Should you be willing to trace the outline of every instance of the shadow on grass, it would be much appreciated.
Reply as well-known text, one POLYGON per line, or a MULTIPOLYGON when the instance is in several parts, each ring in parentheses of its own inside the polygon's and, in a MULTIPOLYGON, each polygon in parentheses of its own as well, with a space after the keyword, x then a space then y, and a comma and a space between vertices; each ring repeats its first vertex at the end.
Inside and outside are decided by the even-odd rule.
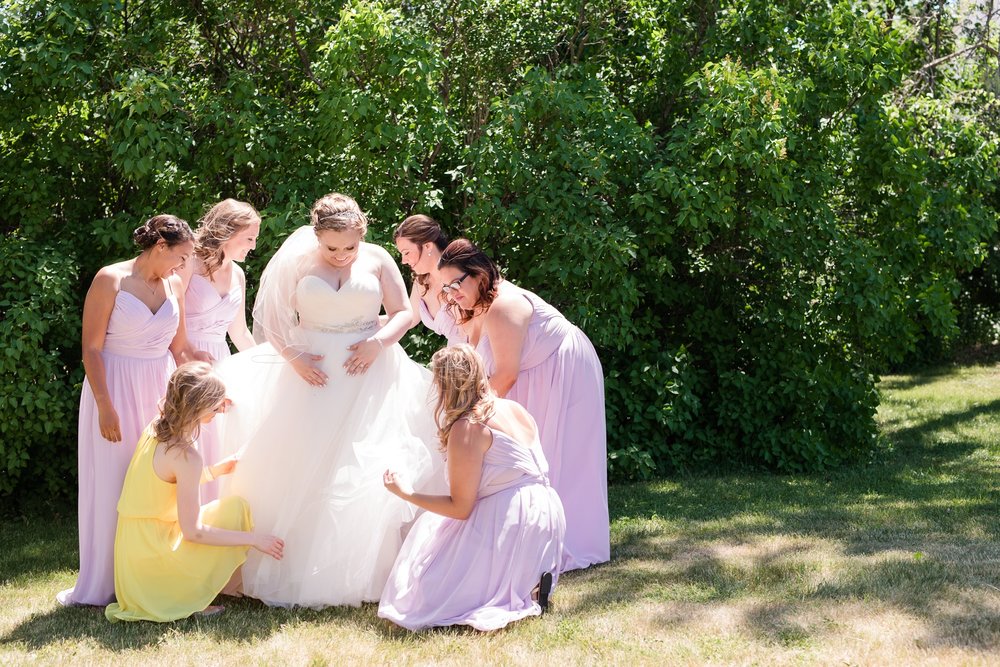
POLYGON ((26 619, 0 638, 0 646, 17 644, 34 651, 59 642, 87 640, 95 642, 105 649, 116 652, 141 650, 161 643, 165 637, 188 634, 206 636, 220 642, 262 642, 292 625, 334 623, 339 627, 366 633, 373 632, 384 640, 418 644, 438 634, 476 634, 471 628, 443 628, 438 631, 414 634, 377 617, 377 603, 367 603, 359 607, 331 607, 321 610, 271 608, 254 599, 222 597, 216 601, 227 608, 223 614, 205 618, 197 615, 170 623, 136 622, 108 622, 101 607, 58 607, 48 612, 36 614, 26 619))

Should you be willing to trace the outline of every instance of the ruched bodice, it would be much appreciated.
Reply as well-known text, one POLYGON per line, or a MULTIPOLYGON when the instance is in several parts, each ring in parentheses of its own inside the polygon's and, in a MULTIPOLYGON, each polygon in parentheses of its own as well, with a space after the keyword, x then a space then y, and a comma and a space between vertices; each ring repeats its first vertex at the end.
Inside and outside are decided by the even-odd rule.
POLYGON ((378 278, 372 274, 360 273, 344 281, 338 290, 320 276, 308 274, 299 279, 295 293, 295 307, 298 314, 300 326, 306 329, 339 333, 366 330, 376 325, 382 304, 382 294, 378 278))
POLYGON ((467 342, 468 338, 457 323, 447 307, 441 306, 436 315, 432 316, 424 299, 419 298, 419 313, 422 323, 431 330, 447 338, 447 344, 451 346, 467 342))
POLYGON ((169 346, 176 333, 179 321, 179 310, 176 297, 170 294, 154 315, 137 296, 120 289, 116 295, 113 309, 108 324, 104 344, 104 352, 129 357, 153 359, 162 357, 168 353, 169 346))
POLYGON ((548 485, 547 473, 548 467, 538 441, 529 446, 522 444, 503 432, 488 427, 492 433, 493 443, 484 456, 482 472, 477 497, 483 498, 504 490, 520 486, 539 483, 548 485))
POLYGON ((242 301, 240 287, 236 286, 222 297, 206 278, 198 274, 193 274, 185 295, 185 323, 188 337, 193 341, 223 341, 230 325, 238 313, 242 301))

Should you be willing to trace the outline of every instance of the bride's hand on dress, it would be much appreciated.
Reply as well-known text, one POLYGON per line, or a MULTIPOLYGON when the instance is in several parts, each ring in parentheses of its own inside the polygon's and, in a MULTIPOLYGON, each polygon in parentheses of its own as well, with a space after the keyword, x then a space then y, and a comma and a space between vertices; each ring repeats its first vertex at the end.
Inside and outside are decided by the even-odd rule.
POLYGON ((404 499, 413 495, 413 489, 411 484, 400 473, 387 469, 384 473, 383 478, 383 482, 386 489, 392 493, 404 499))
POLYGON ((323 355, 316 355, 307 353, 303 353, 290 360, 289 362, 297 373, 308 383, 311 385, 320 387, 325 386, 328 378, 325 373, 313 364, 323 359, 323 355))
POLYGON ((348 375, 357 375, 365 373, 374 361, 383 348, 383 344, 380 339, 373 336, 367 339, 351 345, 347 349, 354 353, 345 361, 344 366, 348 375))
POLYGON ((284 543, 282 539, 272 535, 255 535, 253 547, 265 554, 270 556, 276 560, 281 560, 283 556, 284 543))

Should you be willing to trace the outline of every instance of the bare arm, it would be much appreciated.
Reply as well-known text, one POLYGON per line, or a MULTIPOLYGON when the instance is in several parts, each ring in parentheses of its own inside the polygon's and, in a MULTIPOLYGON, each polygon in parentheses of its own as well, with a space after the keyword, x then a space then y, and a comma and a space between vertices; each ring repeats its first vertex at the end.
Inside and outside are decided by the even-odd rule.
POLYGON ((164 454, 163 459, 167 471, 172 472, 177 486, 177 501, 178 519, 183 537, 186 541, 213 546, 251 546, 278 559, 282 557, 283 543, 280 539, 251 532, 224 529, 202 523, 201 518, 200 485, 203 474, 202 459, 197 451, 189 448, 185 451, 173 450, 164 454))
POLYGON ((514 384, 520 371, 521 355, 533 308, 518 292, 512 290, 493 302, 486 314, 484 322, 484 334, 488 336, 493 353, 495 370, 490 379, 490 383, 497 395, 503 398, 514 384))
POLYGON ((454 519, 467 520, 475 506, 485 453, 492 444, 492 434, 483 424, 472 424, 463 419, 457 422, 449 435, 448 448, 448 469, 450 484, 450 494, 446 496, 413 493, 407 484, 400 479, 397 473, 387 470, 384 475, 384 484, 390 492, 428 511, 454 519))
POLYGON ((95 277, 86 296, 83 309, 81 342, 83 363, 86 375, 97 404, 101 436, 111 442, 120 442, 122 438, 119 418, 110 396, 102 354, 108 325, 114 306, 119 283, 119 279, 111 268, 106 267, 101 269, 95 277))
POLYGON ((363 374, 383 349, 399 341, 412 325, 413 315, 402 277, 398 267, 386 250, 378 246, 366 244, 376 256, 380 272, 379 278, 383 296, 383 306, 387 315, 387 319, 382 327, 367 339, 347 347, 353 353, 343 364, 349 375, 363 374))
POLYGON ((239 311, 231 323, 228 329, 228 333, 231 339, 239 351, 244 351, 257 345, 251 334, 246 321, 246 282, 245 275, 242 269, 234 263, 233 269, 240 284, 240 292, 241 298, 239 311))
POLYGON ((172 274, 167 280, 177 298, 179 311, 179 318, 178 327, 174 337, 170 344, 169 348, 175 359, 177 365, 196 360, 209 362, 213 360, 209 353, 202 351, 196 351, 190 342, 186 334, 184 295, 184 285, 180 276, 172 274))

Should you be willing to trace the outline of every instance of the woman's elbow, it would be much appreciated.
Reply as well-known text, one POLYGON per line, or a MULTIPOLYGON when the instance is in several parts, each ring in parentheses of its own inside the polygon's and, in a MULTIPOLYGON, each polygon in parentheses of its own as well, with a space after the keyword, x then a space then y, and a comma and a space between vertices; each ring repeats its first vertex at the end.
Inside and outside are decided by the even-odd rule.
POLYGON ((181 532, 183 540, 189 542, 199 544, 203 543, 205 539, 205 533, 201 525, 185 529, 181 527, 181 532))

